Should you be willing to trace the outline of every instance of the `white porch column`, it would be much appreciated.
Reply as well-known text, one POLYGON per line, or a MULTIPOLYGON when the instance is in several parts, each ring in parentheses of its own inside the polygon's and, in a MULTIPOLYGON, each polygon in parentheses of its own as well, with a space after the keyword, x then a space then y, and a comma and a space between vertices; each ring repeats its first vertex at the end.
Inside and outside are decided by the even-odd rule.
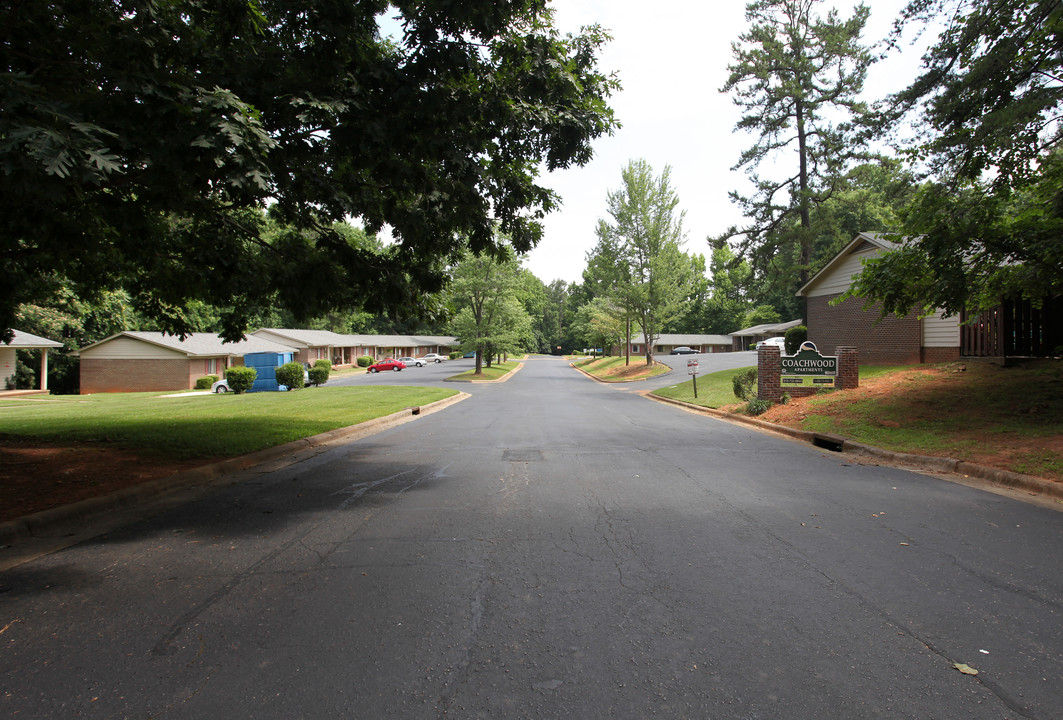
POLYGON ((48 385, 47 373, 48 365, 48 348, 41 348, 41 355, 40 380, 40 390, 48 390, 48 385))

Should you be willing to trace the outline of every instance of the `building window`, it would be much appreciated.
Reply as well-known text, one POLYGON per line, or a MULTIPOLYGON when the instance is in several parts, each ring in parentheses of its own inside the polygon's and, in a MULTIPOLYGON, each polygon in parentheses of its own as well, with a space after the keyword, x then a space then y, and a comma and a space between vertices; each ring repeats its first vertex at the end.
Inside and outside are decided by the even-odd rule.
POLYGON ((216 358, 206 359, 206 375, 212 375, 217 374, 218 362, 216 358))
POLYGON ((634 344, 632 346, 632 352, 637 353, 641 352, 640 347, 640 345, 634 344))

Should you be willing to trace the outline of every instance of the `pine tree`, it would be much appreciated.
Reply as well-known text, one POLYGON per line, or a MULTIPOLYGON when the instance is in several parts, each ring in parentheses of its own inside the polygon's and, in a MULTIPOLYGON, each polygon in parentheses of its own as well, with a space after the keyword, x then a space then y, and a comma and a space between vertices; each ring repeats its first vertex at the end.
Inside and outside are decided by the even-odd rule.
POLYGON ((715 242, 741 236, 739 251, 750 256, 755 268, 763 273, 780 251, 797 245, 796 262, 800 285, 808 280, 813 243, 811 220, 813 208, 831 196, 850 161, 862 155, 863 144, 855 131, 862 126, 867 109, 858 99, 872 56, 859 42, 869 11, 859 4, 850 19, 842 20, 834 9, 821 20, 814 12, 823 0, 756 0, 747 4, 746 17, 751 27, 732 45, 735 61, 722 92, 733 93, 733 101, 744 113, 735 130, 758 133, 755 144, 743 152, 734 169, 745 168, 757 190, 749 197, 733 192, 729 194, 750 221, 746 228, 731 228, 715 242), (757 169, 767 161, 782 172, 782 178, 762 178, 757 169))

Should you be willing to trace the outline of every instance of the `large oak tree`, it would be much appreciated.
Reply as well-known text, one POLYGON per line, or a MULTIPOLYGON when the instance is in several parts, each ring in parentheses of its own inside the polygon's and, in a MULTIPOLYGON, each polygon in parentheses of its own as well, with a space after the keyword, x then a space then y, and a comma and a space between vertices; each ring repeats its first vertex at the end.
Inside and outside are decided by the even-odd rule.
POLYGON ((547 0, 349 0, 340 2, 280 0, 84 0, 80 2, 13 2, 0 3, 0 267, 0 333, 12 326, 16 307, 63 283, 84 297, 124 287, 138 308, 174 332, 189 331, 182 309, 194 298, 224 308, 221 320, 226 337, 239 337, 252 314, 277 301, 302 318, 339 308, 414 305, 419 294, 441 288, 447 263, 466 249, 496 253, 496 224, 519 252, 532 248, 541 236, 541 219, 559 200, 535 179, 540 168, 555 169, 588 162, 593 140, 616 126, 606 101, 617 82, 597 67, 597 52, 607 37, 597 26, 563 37, 553 27, 547 0), (333 222, 354 218, 372 235, 389 226, 397 242, 383 250, 354 243, 332 230, 333 222), (262 211, 266 208, 289 231, 264 239, 262 211), (379 29, 393 15, 402 36, 392 40, 379 29))

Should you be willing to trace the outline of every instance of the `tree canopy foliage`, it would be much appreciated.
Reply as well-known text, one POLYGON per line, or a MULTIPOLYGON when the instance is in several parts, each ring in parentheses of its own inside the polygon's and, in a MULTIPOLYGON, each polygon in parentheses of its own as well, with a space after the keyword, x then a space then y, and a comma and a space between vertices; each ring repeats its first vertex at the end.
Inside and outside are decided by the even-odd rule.
POLYGON ((1063 293, 1063 148, 1063 5, 1055 0, 1004 0, 988 3, 971 0, 912 0, 897 25, 896 39, 908 24, 937 20, 946 26, 925 56, 922 74, 893 99, 891 121, 913 116, 923 131, 908 156, 924 164, 930 180, 920 189, 904 218, 901 248, 869 263, 850 293, 882 303, 883 311, 904 315, 914 307, 928 313, 940 308, 952 314, 993 308, 1005 297, 1025 297, 1036 302, 1063 293))
POLYGON ((645 338, 647 365, 652 364, 652 349, 663 328, 682 313, 683 303, 691 294, 695 274, 693 260, 680 248, 685 236, 682 227, 683 213, 678 211, 678 196, 670 184, 670 169, 667 165, 659 177, 655 177, 651 166, 644 159, 630 162, 622 171, 622 186, 608 193, 607 202, 611 221, 600 219, 597 227, 598 243, 588 256, 589 272, 606 291, 602 295, 608 296, 637 323, 645 338))
POLYGON ((277 301, 302 319, 338 308, 412 306, 422 293, 441 289, 447 265, 466 249, 497 254, 496 224, 519 252, 532 248, 541 236, 540 219, 558 205, 555 195, 536 181, 539 166, 553 170, 588 162, 592 141, 617 125, 606 101, 618 82, 597 68, 597 52, 608 36, 597 26, 564 37, 557 32, 546 0, 509 1, 385 0, 310 4, 288 0, 222 0, 218 2, 127 0, 116 2, 8 4, 0 31, 0 256, 5 282, 0 289, 0 332, 13 326, 15 308, 63 285, 87 300, 111 289, 126 288, 138 309, 172 332, 191 330, 183 312, 192 298, 220 307, 223 335, 236 339, 260 309, 277 301), (334 221, 357 218, 371 236, 389 226, 397 242, 386 247, 369 247, 333 230, 334 221), (404 32, 398 40, 382 35, 379 26, 392 12, 404 32), (286 231, 265 238, 263 209, 286 231))
POLYGON ((453 316, 450 326, 452 333, 459 338, 461 349, 476 352, 475 373, 481 374, 484 361, 490 366, 492 358, 497 354, 525 351, 533 342, 533 321, 519 298, 528 277, 517 261, 512 251, 503 251, 500 257, 469 253, 452 269, 453 279, 448 293, 453 316))

